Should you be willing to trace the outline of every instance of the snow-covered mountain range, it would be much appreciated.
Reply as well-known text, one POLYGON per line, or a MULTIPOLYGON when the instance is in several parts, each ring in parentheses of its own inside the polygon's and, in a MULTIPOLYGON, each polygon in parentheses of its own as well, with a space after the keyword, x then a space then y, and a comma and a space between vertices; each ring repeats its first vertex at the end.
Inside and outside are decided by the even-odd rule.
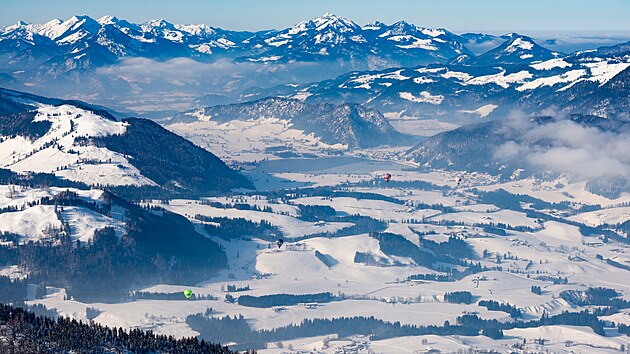
POLYGON ((207 61, 227 58, 250 62, 269 63, 336 61, 354 63, 357 68, 363 66, 375 69, 394 66, 410 66, 434 63, 444 63, 461 55, 476 57, 465 45, 478 46, 507 41, 497 47, 479 56, 477 63, 529 62, 548 59, 560 55, 535 44, 531 38, 512 33, 501 36, 479 33, 456 34, 442 28, 428 28, 400 21, 388 25, 378 21, 362 25, 340 16, 327 13, 322 16, 301 22, 289 28, 254 32, 226 30, 203 24, 174 24, 163 19, 153 20, 143 23, 133 23, 110 15, 95 19, 85 15, 74 16, 66 20, 55 19, 41 24, 26 23, 22 21, 0 28, 0 54, 4 54, 1 63, 4 69, 18 68, 22 70, 43 65, 57 67, 57 71, 51 70, 48 74, 53 75, 78 69, 87 69, 111 64, 124 57, 138 57, 164 59, 186 57, 207 61))
POLYGON ((141 24, 134 24, 109 15, 96 20, 88 16, 74 16, 64 21, 58 19, 42 24, 29 24, 22 22, 3 28, 0 32, 0 50, 4 53, 14 54, 5 65, 43 64, 53 59, 57 61, 67 61, 67 69, 95 67, 112 63, 118 58, 138 56, 154 58, 170 58, 184 56, 203 56, 237 49, 237 45, 252 34, 245 32, 234 32, 217 29, 204 25, 176 25, 163 20, 156 20, 141 24))
POLYGON ((228 58, 252 62, 335 61, 356 63, 356 67, 381 67, 395 65, 414 65, 446 61, 460 54, 470 53, 464 46, 462 38, 446 30, 421 28, 403 21, 390 25, 379 23, 361 26, 347 19, 330 14, 326 14, 283 30, 262 31, 258 33, 230 31, 203 25, 190 25, 172 24, 162 19, 136 24, 109 15, 96 20, 86 16, 76 16, 64 21, 58 19, 42 24, 29 24, 21 22, 0 29, 0 54, 6 55, 1 65, 7 69, 30 68, 53 77, 70 71, 94 68, 114 63, 124 57, 141 57, 161 59, 188 57, 206 61, 228 58))
POLYGON ((252 90, 254 96, 280 96, 300 98, 308 102, 358 102, 395 116, 427 117, 442 119, 457 119, 483 118, 503 115, 514 109, 535 112, 551 107, 582 114, 592 114, 606 117, 623 115, 630 106, 628 79, 630 72, 630 51, 627 43, 586 52, 579 52, 563 56, 546 50, 538 45, 529 37, 513 35, 498 48, 478 57, 461 57, 446 65, 437 64, 402 69, 398 68, 379 71, 352 72, 330 80, 296 86, 281 86, 263 90, 252 90))
POLYGON ((423 63, 443 62, 458 55, 471 52, 466 49, 462 38, 444 29, 432 29, 424 28, 401 21, 388 25, 378 22, 361 26, 350 20, 327 13, 321 17, 299 23, 292 27, 263 37, 264 44, 273 48, 258 55, 250 56, 245 60, 254 61, 275 61, 279 62, 302 61, 343 61, 361 63, 366 63, 371 67, 377 68, 386 65, 415 65, 423 63))
POLYGON ((470 33, 459 35, 444 29, 431 29, 401 21, 391 24, 377 22, 361 25, 340 16, 326 14, 285 29, 254 32, 231 31, 204 25, 184 25, 158 20, 137 24, 109 15, 96 20, 86 16, 75 16, 64 21, 56 19, 43 24, 18 23, 0 29, 0 85, 14 89, 49 96, 53 93, 141 113, 162 111, 161 116, 196 106, 195 99, 199 97, 221 98, 219 102, 237 102, 273 96, 304 98, 311 102, 366 103, 387 113, 400 113, 431 116, 447 114, 482 116, 500 112, 508 106, 520 105, 526 96, 528 106, 543 107, 550 101, 552 105, 590 108, 587 113, 615 114, 628 104, 622 99, 605 108, 598 102, 607 98, 592 94, 594 85, 615 86, 608 81, 628 67, 627 44, 590 51, 565 54, 546 49, 530 37, 514 33, 499 36, 470 33), (176 93, 178 100, 155 98, 161 92, 176 93), (466 45, 476 48, 474 54, 466 45))

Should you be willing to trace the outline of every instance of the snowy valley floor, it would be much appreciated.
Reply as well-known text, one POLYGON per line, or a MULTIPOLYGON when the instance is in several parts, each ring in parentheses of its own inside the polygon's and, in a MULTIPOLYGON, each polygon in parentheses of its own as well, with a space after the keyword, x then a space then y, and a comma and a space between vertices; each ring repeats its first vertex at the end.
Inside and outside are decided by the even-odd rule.
MULTIPOLYGON (((150 292, 180 293, 189 288, 197 295, 212 295, 218 300, 139 300, 114 304, 84 303, 64 299, 65 290, 50 288, 45 298, 28 302, 42 304, 72 318, 87 320, 86 307, 97 308, 101 313, 93 320, 104 325, 129 328, 137 327, 180 337, 199 335, 186 321, 186 316, 209 311, 211 317, 244 316, 252 330, 267 330, 301 322, 305 319, 364 316, 402 324, 443 326, 446 321, 455 325, 458 315, 475 314, 482 318, 508 322, 512 320, 507 312, 489 310, 477 304, 479 300, 492 300, 519 308, 525 321, 559 314, 564 311, 579 312, 596 306, 577 306, 560 297, 562 291, 602 287, 616 289, 625 300, 630 299, 630 279, 628 271, 606 261, 610 259, 627 267, 630 262, 630 246, 612 240, 604 244, 601 235, 584 235, 572 221, 592 226, 630 220, 629 194, 612 201, 586 192, 581 184, 545 183, 531 179, 500 183, 487 175, 439 172, 421 173, 401 164, 358 160, 336 165, 324 163, 322 168, 306 170, 300 163, 267 165, 267 171, 251 171, 261 190, 258 194, 196 200, 155 201, 151 204, 185 216, 195 223, 199 232, 207 234, 202 221, 194 216, 242 218, 256 222, 264 220, 279 228, 286 243, 278 250, 273 240, 256 238, 237 240, 213 239, 224 247, 229 259, 229 269, 203 283, 183 285, 162 284, 139 290, 150 292), (354 225, 348 221, 307 221, 300 217, 300 205, 330 206, 341 216, 360 215, 384 222, 386 232, 398 235, 421 249, 426 242, 442 243, 455 236, 464 240, 474 252, 470 260, 490 270, 469 274, 453 281, 414 281, 411 277, 418 274, 446 274, 417 263, 413 258, 392 254, 368 230, 349 235, 336 236, 339 231, 354 225), (528 216, 523 210, 508 210, 489 203, 480 203, 472 188, 484 191, 503 189, 514 194, 526 194, 550 203, 566 202, 584 205, 602 205, 597 211, 565 210, 566 216, 553 221, 528 216), (328 292, 337 297, 336 301, 260 308, 224 301, 226 296, 323 293, 328 292), (312 195, 282 200, 268 196, 267 190, 295 185, 306 185, 334 189, 345 183, 348 191, 371 194, 360 198, 350 195, 328 197, 312 195), (445 292, 469 291, 475 299, 470 304, 446 302, 445 292), (217 206, 236 202, 259 207, 254 210, 241 210, 217 206), (357 262, 357 254, 369 254, 375 262, 357 262), (250 288, 246 291, 228 292, 227 285, 250 288), (385 183, 381 177, 386 172, 392 173, 392 183, 385 183), (461 174, 463 181, 459 188, 454 180, 461 174), (531 293, 532 287, 540 287, 540 294, 531 293)), ((269 343, 260 353, 274 353, 302 351, 403 353, 446 352, 474 349, 488 349, 506 353, 517 343, 527 352, 618 353, 622 346, 630 347, 630 339, 608 327, 606 337, 595 333, 589 326, 548 325, 539 327, 505 330, 503 339, 494 340, 485 336, 446 336, 426 335, 373 340, 365 336, 341 338, 334 334, 269 343)), ((78 232, 88 232, 84 225, 107 222, 79 210, 68 210, 65 217, 78 232)), ((616 324, 630 324, 630 309, 600 319, 616 324)), ((30 208, 22 212, 24 219, 55 218, 44 210, 30 208)), ((33 240, 40 236, 37 230, 21 230, 23 223, 6 226, 9 231, 25 233, 33 240)), ((10 267, 2 269, 2 274, 19 276, 19 270, 10 267)), ((11 198, 0 197, 1 206, 11 205, 11 198)))

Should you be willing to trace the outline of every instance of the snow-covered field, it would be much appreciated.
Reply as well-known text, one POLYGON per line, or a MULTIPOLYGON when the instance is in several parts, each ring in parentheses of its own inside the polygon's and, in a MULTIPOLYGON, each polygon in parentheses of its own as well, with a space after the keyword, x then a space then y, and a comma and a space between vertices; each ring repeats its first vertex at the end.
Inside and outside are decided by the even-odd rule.
POLYGON ((300 130, 293 128, 289 121, 273 118, 262 118, 248 121, 237 120, 221 123, 206 119, 190 123, 178 123, 166 125, 166 128, 190 140, 200 146, 209 150, 224 160, 233 161, 258 161, 268 158, 278 158, 265 149, 276 146, 288 146, 293 152, 302 153, 317 153, 324 149, 338 152, 346 150, 347 146, 339 144, 331 145, 326 144, 312 134, 307 134, 300 130))
POLYGON ((342 197, 334 198, 309 197, 305 198, 297 198, 294 203, 310 205, 324 205, 329 206, 340 212, 350 215, 358 215, 369 216, 376 219, 383 220, 395 220, 399 221, 407 219, 421 219, 433 216, 440 213, 434 210, 417 210, 408 206, 396 204, 386 201, 361 199, 342 197))
MULTIPOLYGON (((554 202, 566 201, 614 206, 625 201, 624 197, 614 201, 589 194, 581 184, 545 184, 530 179, 498 184, 493 178, 479 174, 409 171, 402 168, 389 171, 363 161, 336 165, 324 164, 324 169, 304 171, 304 165, 294 163, 295 170, 268 165, 263 173, 272 178, 281 178, 291 182, 333 187, 343 183, 362 183, 349 190, 399 199, 400 203, 370 198, 306 196, 284 200, 267 198, 266 193, 205 198, 199 200, 177 199, 164 203, 154 200, 152 204, 185 216, 203 233, 202 223, 195 216, 242 218, 256 222, 265 220, 278 227, 285 237, 285 244, 279 249, 271 242, 258 239, 227 241, 215 238, 228 255, 229 268, 212 278, 197 284, 181 285, 159 284, 142 290, 179 293, 188 288, 199 294, 212 294, 220 300, 187 301, 183 300, 140 300, 113 304, 85 303, 64 299, 64 289, 50 289, 47 298, 32 301, 58 310, 61 314, 86 321, 86 307, 94 307, 102 311, 95 321, 109 326, 138 327, 178 336, 199 335, 184 321, 187 315, 205 312, 210 306, 214 317, 243 315, 254 330, 270 329, 298 323, 305 319, 371 316, 386 321, 412 325, 443 325, 446 320, 453 325, 461 315, 473 313, 485 319, 511 321, 508 313, 488 310, 476 304, 479 299, 506 302, 521 309, 525 320, 585 310, 559 297, 560 292, 598 286, 614 288, 626 298, 630 295, 628 271, 607 263, 605 258, 630 264, 630 246, 612 241, 605 244, 599 235, 583 235, 577 226, 563 222, 537 220, 520 211, 502 209, 494 205, 478 203, 470 189, 496 190, 501 188, 554 202), (348 222, 315 222, 301 220, 299 205, 319 205, 332 207, 340 215, 360 215, 383 221, 387 232, 399 234, 421 248, 425 239, 440 243, 454 236, 461 237, 474 252, 473 261, 492 269, 449 282, 407 280, 411 275, 442 272, 417 264, 410 258, 388 254, 377 239, 365 232, 343 237, 320 237, 353 225, 348 222), (248 295, 333 293, 341 299, 315 306, 302 304, 269 308, 248 307, 224 301, 227 285, 249 286, 251 290, 229 293, 234 296, 248 295), (381 180, 384 172, 390 172, 394 181, 422 181, 432 183, 445 190, 428 190, 396 187, 381 180), (473 304, 452 304, 444 300, 445 292, 470 291, 474 299, 473 304), (207 205, 214 202, 224 204, 244 203, 265 211, 226 208, 207 205), (525 228, 509 230, 503 235, 486 230, 483 226, 499 224, 525 228), (372 265, 354 262, 357 253, 368 254, 379 262, 372 265), (418 208, 419 203, 454 208, 449 211, 418 208), (542 287, 541 295, 531 293, 532 286, 542 287), (461 185, 457 186, 457 177, 462 177, 461 185), (567 283, 552 281, 567 278, 567 283)), ((557 325, 533 328, 505 330, 504 339, 494 340, 484 336, 417 336, 375 340, 362 336, 340 338, 335 334, 270 343, 262 353, 277 353, 300 350, 330 353, 367 350, 382 353, 418 352, 484 349, 506 352, 517 342, 525 351, 582 352, 614 353, 622 345, 629 346, 628 337, 613 335, 616 330, 610 329, 607 336, 597 334, 587 327, 557 325), (540 338, 546 339, 544 346, 535 342, 540 338)), ((26 208, 19 219, 6 212, 0 218, 10 218, 11 223, 0 223, 0 227, 24 234, 25 240, 41 238, 45 224, 60 222, 56 213, 45 210, 48 206, 26 208), (38 222, 19 223, 29 218, 38 222)), ((73 238, 83 239, 103 225, 112 224, 124 230, 122 221, 67 207, 59 216, 70 223, 73 238)), ((626 220, 627 207, 618 206, 567 216, 569 220, 595 225, 626 220)), ((1 187, 0 206, 19 205, 43 196, 54 194, 54 190, 35 189, 18 192, 9 197, 9 187, 1 187)), ((618 323, 630 323, 630 314, 622 312, 600 318, 618 323)), ((0 273, 19 278, 23 270, 5 266, 0 273)), ((83 198, 99 200, 99 193, 81 192, 83 198)))
POLYGON ((583 222, 589 225, 596 226, 604 224, 618 224, 623 223, 630 220, 630 207, 614 207, 596 211, 582 213, 577 215, 572 218, 577 221, 583 222))
POLYGON ((350 223, 333 222, 321 224, 303 221, 288 215, 249 210, 225 209, 202 204, 195 201, 181 200, 173 200, 167 205, 159 205, 169 210, 189 217, 192 219, 198 214, 209 217, 219 217, 242 218, 256 222, 263 220, 269 221, 272 225, 279 226, 282 231, 289 237, 296 237, 323 232, 332 232, 351 225, 350 223))
POLYGON ((535 220, 527 217, 524 213, 507 210, 500 210, 493 212, 468 212, 468 211, 456 213, 452 213, 436 216, 431 219, 435 221, 445 221, 462 222, 465 224, 496 224, 501 223, 510 226, 525 226, 533 228, 539 227, 535 220))
POLYGON ((512 193, 519 194, 525 194, 545 201, 554 203, 566 201, 588 205, 595 205, 599 204, 603 207, 610 207, 630 202, 630 193, 625 193, 616 199, 609 199, 602 196, 591 193, 586 188, 585 182, 570 183, 563 179, 552 181, 542 181, 532 178, 528 178, 506 183, 489 184, 477 187, 481 190, 494 190, 503 189, 512 193))

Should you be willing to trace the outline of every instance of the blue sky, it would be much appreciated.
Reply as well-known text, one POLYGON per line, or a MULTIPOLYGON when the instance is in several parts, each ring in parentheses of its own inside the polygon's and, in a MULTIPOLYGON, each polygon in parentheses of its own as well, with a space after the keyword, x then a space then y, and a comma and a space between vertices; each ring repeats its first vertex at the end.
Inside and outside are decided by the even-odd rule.
POLYGON ((81 0, 0 0, 0 24, 5 25, 22 20, 35 23, 44 22, 56 17, 64 19, 76 14, 86 14, 96 18, 109 14, 135 22, 142 22, 151 19, 162 18, 179 23, 202 23, 230 29, 251 30, 287 27, 297 22, 330 12, 349 18, 361 24, 377 20, 388 23, 402 19, 425 27, 443 27, 455 31, 483 31, 496 32, 517 31, 572 30, 591 31, 614 30, 630 31, 630 0, 624 0, 321 0, 228 0, 224 1, 206 0, 109 0, 102 1, 81 0))

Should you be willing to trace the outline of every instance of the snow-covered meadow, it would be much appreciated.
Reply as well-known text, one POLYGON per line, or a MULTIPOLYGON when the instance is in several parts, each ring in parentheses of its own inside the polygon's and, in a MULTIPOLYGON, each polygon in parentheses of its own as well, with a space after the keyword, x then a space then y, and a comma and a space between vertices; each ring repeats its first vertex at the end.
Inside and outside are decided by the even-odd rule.
MULTIPOLYGON (((128 328, 138 327, 179 336, 199 335, 186 322, 186 316, 212 309, 212 317, 244 316, 253 330, 267 330, 301 322, 305 319, 372 316, 385 321, 411 325, 443 325, 445 321, 455 324, 458 316, 473 313, 485 319, 511 322, 508 313, 488 310, 476 304, 478 300, 492 300, 517 306, 526 320, 590 308, 576 306, 559 297, 560 292, 598 286, 616 289, 626 299, 630 293, 627 271, 604 261, 630 262, 630 248, 618 242, 605 243, 596 235, 583 235, 577 227, 567 222, 575 220, 594 225, 613 220, 624 220, 624 207, 603 208, 595 212, 575 213, 566 221, 544 221, 529 217, 521 211, 503 209, 491 204, 478 203, 470 189, 475 187, 488 192, 502 188, 553 202, 565 201, 606 205, 601 198, 584 191, 581 184, 550 184, 529 179, 503 184, 478 174, 435 172, 423 173, 401 169, 391 171, 393 181, 425 181, 445 189, 433 190, 390 185, 381 180, 385 164, 374 163, 369 170, 324 172, 314 171, 269 172, 271 176, 303 183, 313 178, 314 184, 334 189, 336 184, 347 184, 344 190, 398 199, 400 203, 370 198, 305 196, 282 201, 266 197, 265 192, 190 200, 152 201, 152 205, 183 215, 196 224, 199 232, 205 234, 202 224, 195 216, 241 218, 255 222, 266 221, 280 229, 286 241, 279 250, 273 242, 256 238, 230 241, 214 237, 228 255, 229 269, 199 284, 177 285, 162 284, 138 290, 175 293, 191 288, 195 294, 215 296, 218 300, 139 300, 114 304, 84 303, 64 299, 64 290, 51 288, 45 299, 33 300, 70 317, 86 320, 86 307, 97 308, 101 312, 94 320, 103 324, 128 328), (385 231, 400 235, 421 248, 424 239, 440 243, 454 236, 462 238, 474 252, 473 261, 492 269, 449 282, 408 280, 413 275, 440 272, 415 263, 413 259, 385 253, 379 241, 368 233, 337 237, 326 237, 353 224, 349 222, 315 222, 301 220, 299 205, 331 206, 339 215, 360 215, 385 222, 385 231), (341 299, 327 303, 258 308, 225 301, 226 296, 321 293, 329 292, 341 299), (445 292, 469 291, 476 300, 470 304, 455 304, 444 301, 445 292), (482 227, 497 224, 523 228, 499 235, 482 227), (376 264, 356 263, 356 253, 369 254, 380 261, 376 264), (256 210, 238 210, 227 206, 235 202, 257 206, 256 210), (453 208, 444 210, 416 208, 417 203, 453 208), (250 289, 242 292, 226 292, 228 284, 250 289), (533 285, 542 288, 540 296, 530 292, 533 285), (463 176, 461 186, 454 181, 457 176, 463 176), (318 254, 323 254, 331 263, 326 264, 318 254), (568 282, 554 283, 553 279, 564 279, 568 282), (214 201, 227 207, 210 206, 214 201)), ((504 339, 495 340, 482 336, 472 337, 431 335, 375 340, 360 336, 340 339, 332 332, 328 336, 290 340, 283 343, 269 343, 263 353, 286 352, 289 345, 294 350, 330 352, 360 348, 386 353, 438 349, 446 352, 479 348, 504 351, 516 343, 524 343, 524 350, 552 350, 560 353, 597 351, 604 353, 618 351, 621 344, 628 346, 628 336, 598 335, 589 328, 558 325, 505 331, 504 339), (543 346, 535 341, 543 337, 548 343, 543 346)), ((59 215, 68 219, 80 240, 103 223, 123 221, 106 220, 78 210, 67 209, 59 215)), ((44 190, 28 190, 13 198, 0 197, 2 205, 19 205, 17 200, 52 193, 44 190)), ((35 212, 42 223, 55 223, 55 218, 34 207, 20 212, 24 219, 35 212)), ((12 223, 7 231, 24 233, 25 237, 37 238, 42 224, 25 231, 12 223)), ((601 319, 618 323, 630 323, 630 313, 622 312, 601 319)), ((79 192, 87 198, 99 199, 97 192, 79 192)), ((17 269, 8 267, 2 273, 13 274, 17 269)), ((625 201, 628 195, 607 205, 625 201)))

